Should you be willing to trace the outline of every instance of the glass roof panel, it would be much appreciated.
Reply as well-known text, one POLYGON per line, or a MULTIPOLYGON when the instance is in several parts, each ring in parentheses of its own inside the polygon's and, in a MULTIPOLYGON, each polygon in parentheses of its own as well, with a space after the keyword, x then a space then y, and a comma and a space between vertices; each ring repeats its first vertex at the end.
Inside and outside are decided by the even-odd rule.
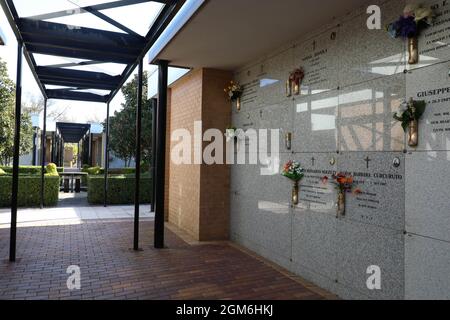
POLYGON ((108 31, 118 32, 123 33, 123 31, 98 17, 86 11, 80 11, 81 7, 89 6, 106 3, 115 2, 119 0, 41 0, 37 1, 23 0, 14 0, 14 3, 19 16, 20 17, 34 18, 51 22, 60 23, 74 26, 91 28, 108 31), (59 11, 67 12, 67 15, 50 18, 35 17, 37 16, 54 13, 59 11))
POLYGON ((64 68, 68 69, 84 71, 95 72, 99 72, 107 74, 113 76, 121 75, 127 66, 125 64, 107 63, 98 63, 100 64, 84 65, 65 67, 64 68))
POLYGON ((102 13, 128 28, 141 35, 141 36, 145 36, 148 32, 156 19, 165 5, 162 3, 152 1, 144 3, 131 5, 118 8, 107 9, 101 11, 102 13))
POLYGON ((53 90, 57 90, 61 89, 66 90, 72 90, 77 88, 64 86, 54 85, 45 85, 46 89, 53 90))
MULTIPOLYGON (((83 7, 99 5, 112 3, 118 5, 126 4, 131 2, 119 0, 11 0, 19 18, 26 18, 64 24, 70 26, 77 26, 122 33, 133 32, 146 36, 156 20, 160 15, 166 4, 160 2, 150 1, 108 9, 97 8, 98 12, 82 10, 83 7)), ((46 90, 64 90, 75 92, 88 92, 103 95, 110 94, 110 90, 83 89, 90 86, 87 82, 80 82, 80 88, 70 87, 62 85, 47 85, 43 83, 68 84, 77 83, 77 73, 68 72, 69 69, 83 71, 99 72, 115 76, 121 76, 126 69, 136 65, 132 63, 128 65, 117 63, 104 63, 100 61, 95 61, 57 56, 49 54, 38 54, 33 52, 40 50, 29 45, 28 49, 33 58, 34 67, 50 66, 59 69, 47 74, 44 69, 32 69, 36 77, 43 77, 39 80, 46 90), (44 77, 55 77, 62 76, 65 81, 55 81, 44 77)), ((15 27, 11 21, 12 28, 17 27, 19 32, 29 32, 28 25, 23 25, 23 30, 16 16, 10 17, 7 11, 8 18, 14 18, 15 27)), ((186 70, 171 70, 169 72, 169 82, 173 81, 188 71, 186 70)), ((35 40, 31 36, 24 41, 26 46, 35 42, 40 45, 47 43, 36 36, 35 40)), ((42 50, 46 52, 79 57, 87 56, 80 54, 70 53, 54 50, 42 50)), ((106 60, 99 55, 92 55, 93 59, 106 60)), ((163 17, 165 23, 169 23, 172 17, 163 17)), ((48 92, 49 98, 57 98, 57 94, 53 96, 48 92)), ((174 7, 169 10, 178 11, 179 7, 174 7)), ((50 42, 49 46, 57 45, 57 43, 50 42)))
POLYGON ((41 54, 34 53, 32 54, 36 62, 37 66, 51 66, 56 65, 54 66, 74 63, 80 63, 90 61, 81 59, 71 58, 56 56, 41 54))
POLYGON ((90 6, 106 3, 111 3, 119 1, 120 0, 66 0, 64 1, 69 1, 81 7, 90 6))
POLYGON ((77 6, 73 4, 66 0, 41 0, 37 1, 23 0, 14 0, 13 2, 18 13, 19 17, 31 17, 37 15, 45 14, 65 10, 72 10, 77 8, 77 6))
POLYGON ((96 5, 106 3, 113 3, 120 0, 37 0, 13 0, 14 5, 18 13, 19 17, 34 17, 32 16, 47 14, 55 12, 64 11, 70 12, 75 11, 81 7, 96 5))
POLYGON ((82 92, 95 94, 100 95, 107 95, 111 92, 107 90, 91 89, 82 89, 80 90, 72 90, 75 92, 82 92))
POLYGON ((50 19, 45 20, 51 22, 65 24, 75 27, 80 27, 96 29, 105 31, 109 31, 121 33, 126 33, 105 21, 94 15, 90 13, 85 13, 83 14, 79 14, 62 17, 50 19))

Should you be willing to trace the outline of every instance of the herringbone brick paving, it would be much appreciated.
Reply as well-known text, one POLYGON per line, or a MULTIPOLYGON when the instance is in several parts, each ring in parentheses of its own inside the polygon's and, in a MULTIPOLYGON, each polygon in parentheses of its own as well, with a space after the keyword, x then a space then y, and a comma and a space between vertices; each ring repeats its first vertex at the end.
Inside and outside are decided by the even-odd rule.
POLYGON ((140 227, 140 241, 143 251, 135 252, 129 249, 132 245, 133 233, 133 224, 132 220, 101 221, 97 220, 74 225, 40 227, 24 227, 18 229, 17 262, 12 264, 7 261, 9 245, 9 229, 0 229, 0 299, 250 299, 323 299, 321 296, 257 259, 225 243, 198 245, 190 245, 166 228, 166 239, 167 249, 157 250, 152 248, 153 238, 153 221, 142 221, 140 227), (81 290, 68 291, 66 283, 68 276, 65 271, 69 265, 78 265, 81 269, 81 290))

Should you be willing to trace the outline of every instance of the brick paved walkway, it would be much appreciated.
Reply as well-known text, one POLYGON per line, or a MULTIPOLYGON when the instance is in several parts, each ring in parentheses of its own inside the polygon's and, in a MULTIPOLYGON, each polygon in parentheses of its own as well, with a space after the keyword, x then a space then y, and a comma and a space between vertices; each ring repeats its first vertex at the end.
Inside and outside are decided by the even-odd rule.
POLYGON ((23 227, 18 229, 18 262, 12 265, 7 261, 9 244, 9 229, 0 229, 0 299, 321 299, 322 297, 261 261, 225 243, 198 245, 190 245, 166 228, 166 241, 168 248, 164 250, 156 250, 151 247, 153 239, 153 221, 141 221, 141 243, 144 250, 136 253, 130 250, 132 242, 132 220, 98 221, 91 220, 81 224, 71 225, 23 227), (81 290, 69 291, 66 285, 67 277, 66 270, 69 265, 79 265, 81 269, 81 290))

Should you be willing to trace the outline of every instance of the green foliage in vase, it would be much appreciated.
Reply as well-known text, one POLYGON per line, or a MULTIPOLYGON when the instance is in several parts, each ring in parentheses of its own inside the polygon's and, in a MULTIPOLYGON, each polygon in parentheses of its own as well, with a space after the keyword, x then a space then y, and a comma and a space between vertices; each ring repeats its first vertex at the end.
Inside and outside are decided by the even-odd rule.
POLYGON ((282 175, 296 182, 300 181, 304 176, 304 170, 298 162, 290 160, 283 166, 282 175))

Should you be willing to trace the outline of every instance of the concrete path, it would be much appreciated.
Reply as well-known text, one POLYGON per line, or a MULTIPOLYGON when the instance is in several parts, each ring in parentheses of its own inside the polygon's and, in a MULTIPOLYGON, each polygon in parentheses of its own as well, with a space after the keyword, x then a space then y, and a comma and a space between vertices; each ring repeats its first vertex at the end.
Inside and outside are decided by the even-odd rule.
MULTIPOLYGON (((110 206, 106 207, 100 206, 90 206, 85 199, 83 199, 84 194, 60 194, 60 203, 58 207, 41 209, 37 208, 19 209, 18 214, 18 227, 44 226, 81 224, 87 220, 93 220, 128 219, 134 217, 134 205, 118 206, 110 206)), ((10 227, 10 209, 0 209, 0 229, 10 227)), ((140 217, 144 219, 153 218, 154 214, 150 212, 150 205, 140 205, 140 217)))

